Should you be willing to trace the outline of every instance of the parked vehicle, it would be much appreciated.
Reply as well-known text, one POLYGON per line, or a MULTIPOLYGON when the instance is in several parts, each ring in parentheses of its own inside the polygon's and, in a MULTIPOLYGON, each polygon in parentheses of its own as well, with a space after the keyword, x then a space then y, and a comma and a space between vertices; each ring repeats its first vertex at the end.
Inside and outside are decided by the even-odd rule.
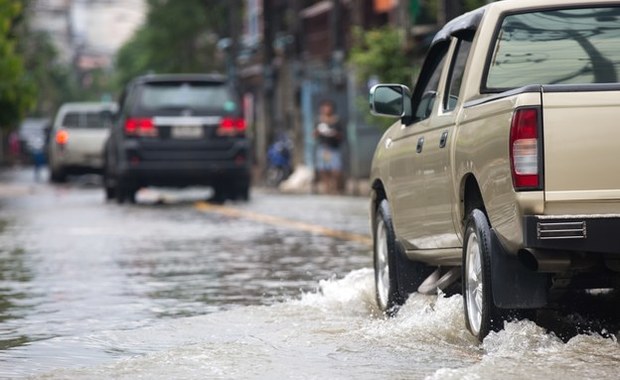
POLYGON ((214 201, 221 202, 230 199, 248 200, 250 187, 250 144, 246 134, 246 127, 239 101, 223 76, 196 74, 143 75, 128 84, 120 99, 120 109, 106 147, 104 179, 107 200, 114 198, 120 203, 134 201, 138 188, 150 186, 165 186, 182 187, 192 185, 205 185, 214 187, 214 201))
POLYGON ((266 177, 267 186, 277 187, 280 183, 288 178, 292 172, 292 154, 293 144, 286 134, 281 134, 270 146, 267 153, 268 163, 266 177))
POLYGON ((116 111, 117 104, 109 102, 77 102, 62 104, 56 115, 50 133, 50 140, 48 148, 50 175, 51 182, 64 182, 67 175, 76 174, 101 173, 103 166, 103 151, 104 143, 108 136, 110 125, 110 115, 116 111))
POLYGON ((435 36, 412 94, 405 85, 382 84, 370 89, 370 107, 374 114, 399 118, 378 143, 372 166, 372 213, 375 277, 378 306, 387 313, 393 313, 412 291, 432 292, 457 284, 461 276, 466 326, 481 341, 490 331, 500 328, 509 310, 535 310, 548 306, 559 292, 573 289, 616 288, 620 285, 620 244, 614 233, 620 229, 620 127, 620 1, 598 1, 506 0, 488 5, 451 21, 435 36))

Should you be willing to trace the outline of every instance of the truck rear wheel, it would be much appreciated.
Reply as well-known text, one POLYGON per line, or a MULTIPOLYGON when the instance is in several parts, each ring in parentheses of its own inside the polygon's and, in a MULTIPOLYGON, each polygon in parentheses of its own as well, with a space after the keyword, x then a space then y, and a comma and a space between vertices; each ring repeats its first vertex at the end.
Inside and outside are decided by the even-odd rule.
POLYGON ((397 244, 392 222, 391 213, 388 201, 384 199, 379 204, 375 223, 373 251, 375 279, 376 300, 379 308, 382 312, 389 316, 395 315, 399 308, 433 270, 433 269, 421 263, 412 261, 406 258, 397 244))
POLYGON ((470 214, 465 228, 462 269, 465 323, 469 331, 481 342, 491 331, 501 328, 502 318, 498 308, 494 305, 491 282, 491 234, 489 222, 485 214, 480 209, 473 209, 470 214))

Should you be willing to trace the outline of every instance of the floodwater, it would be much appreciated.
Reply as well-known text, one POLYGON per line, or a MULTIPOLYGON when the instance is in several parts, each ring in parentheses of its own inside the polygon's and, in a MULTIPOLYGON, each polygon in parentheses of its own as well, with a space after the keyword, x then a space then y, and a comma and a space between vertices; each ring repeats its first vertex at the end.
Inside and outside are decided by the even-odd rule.
POLYGON ((32 183, 23 172, 5 173, 0 186, 0 378, 87 379, 183 378, 314 379, 479 379, 547 379, 616 378, 620 359, 617 331, 586 332, 565 340, 530 321, 508 322, 503 331, 492 334, 480 345, 465 331, 461 297, 413 295, 394 319, 386 319, 375 309, 370 247, 361 241, 341 239, 314 233, 281 222, 287 219, 360 235, 368 234, 367 200, 347 197, 291 196, 255 192, 251 203, 226 206, 236 210, 278 216, 275 224, 198 208, 193 203, 204 196, 200 191, 170 192, 171 199, 160 205, 151 191, 140 193, 141 204, 125 207, 103 202, 102 190, 85 181, 59 186, 32 183))

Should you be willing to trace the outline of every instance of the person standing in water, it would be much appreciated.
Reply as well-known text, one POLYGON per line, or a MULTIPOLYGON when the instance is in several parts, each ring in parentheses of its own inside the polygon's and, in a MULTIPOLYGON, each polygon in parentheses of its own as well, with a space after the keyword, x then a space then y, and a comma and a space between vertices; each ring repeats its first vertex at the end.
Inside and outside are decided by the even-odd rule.
POLYGON ((323 188, 326 193, 331 194, 336 194, 340 192, 340 185, 342 173, 342 154, 340 149, 343 136, 339 119, 335 111, 334 105, 330 100, 325 100, 320 103, 318 119, 314 133, 317 143, 316 155, 315 162, 319 186, 323 188))

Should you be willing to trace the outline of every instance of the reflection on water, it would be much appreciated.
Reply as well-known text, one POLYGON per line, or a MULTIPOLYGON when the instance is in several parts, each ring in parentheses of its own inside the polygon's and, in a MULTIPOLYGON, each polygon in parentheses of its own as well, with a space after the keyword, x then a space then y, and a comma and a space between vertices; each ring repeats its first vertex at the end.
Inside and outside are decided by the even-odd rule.
MULTIPOLYGON (((67 186, 59 187, 40 186, 33 194, 1 203, 0 242, 0 378, 22 377, 103 379, 238 378, 414 378, 549 379, 565 373, 568 378, 616 378, 620 349, 616 341, 617 327, 600 336, 601 326, 581 324, 578 331, 561 336, 529 321, 507 323, 504 331, 493 333, 480 346, 464 328, 462 298, 413 295, 394 319, 386 319, 376 310, 369 246, 195 210, 190 202, 167 205, 144 204, 126 207, 103 203, 100 189, 67 186)), ((234 205, 258 212, 272 211, 283 218, 288 211, 298 219, 316 219, 324 226, 361 233, 367 226, 366 201, 312 197, 281 197, 257 194, 251 204, 234 205)), ((569 310, 569 319, 578 315, 569 310)))
POLYGON ((0 331, 0 351, 18 346, 23 345, 34 339, 43 338, 40 336, 30 336, 22 334, 14 328, 10 328, 12 321, 19 321, 32 307, 34 296, 29 290, 29 283, 32 279, 32 274, 24 260, 26 253, 21 247, 11 244, 10 237, 11 227, 9 221, 4 219, 0 219, 0 321, 3 327, 0 331))
MULTIPOLYGON (((352 269, 369 266, 368 246, 270 226, 245 220, 198 212, 191 204, 183 201, 170 205, 144 203, 128 207, 102 203, 100 189, 73 183, 63 186, 39 185, 20 198, 3 199, 0 209, 6 221, 0 225, 0 320, 2 324, 0 339, 0 378, 28 375, 59 367, 87 366, 115 359, 143 353, 141 348, 110 342, 108 332, 142 329, 168 319, 172 321, 252 305, 269 305, 300 296, 302 292, 313 291, 319 279, 341 276, 352 269)), ((365 212, 366 203, 361 201, 356 204, 365 212)), ((322 208, 306 203, 318 210, 322 208)))
POLYGON ((233 379, 297 379, 314 378, 363 379, 389 378, 402 379, 520 379, 581 378, 616 379, 620 348, 615 339, 605 339, 598 335, 578 335, 565 343, 555 335, 529 321, 506 323, 503 331, 490 334, 480 346, 465 330, 462 314, 462 296, 444 297, 413 295, 394 319, 383 319, 374 306, 373 275, 369 268, 351 272, 343 278, 320 281, 318 289, 287 301, 266 306, 245 306, 201 316, 178 319, 164 319, 153 325, 138 329, 102 332, 89 337, 109 346, 133 351, 133 356, 79 369, 64 368, 45 372, 44 379, 82 378, 87 379, 132 379, 136 378, 163 379, 177 378, 192 379, 216 378, 233 379))

